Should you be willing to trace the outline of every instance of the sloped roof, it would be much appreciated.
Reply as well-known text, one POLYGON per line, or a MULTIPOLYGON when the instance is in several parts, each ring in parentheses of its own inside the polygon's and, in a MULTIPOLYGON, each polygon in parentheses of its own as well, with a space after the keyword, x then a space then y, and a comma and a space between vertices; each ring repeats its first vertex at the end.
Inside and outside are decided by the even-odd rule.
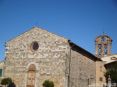
POLYGON ((91 59, 95 61, 100 61, 102 60, 91 53, 79 46, 69 40, 70 41, 68 41, 71 47, 71 49, 72 49, 82 54, 87 56, 91 59))
POLYGON ((117 61, 117 54, 112 54, 114 55, 106 56, 105 56, 100 59, 106 63, 104 64, 106 64, 117 61))

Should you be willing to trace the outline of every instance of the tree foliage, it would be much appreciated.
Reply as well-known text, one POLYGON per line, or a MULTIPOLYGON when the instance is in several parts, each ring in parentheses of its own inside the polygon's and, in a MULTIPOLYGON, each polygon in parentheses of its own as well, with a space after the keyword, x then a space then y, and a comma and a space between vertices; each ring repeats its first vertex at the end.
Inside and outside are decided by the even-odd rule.
POLYGON ((108 81, 108 78, 110 74, 111 82, 113 83, 117 83, 117 62, 115 63, 110 67, 108 68, 106 74, 105 72, 106 81, 108 81))
POLYGON ((43 87, 54 87, 54 85, 53 81, 45 80, 43 84, 43 87))
POLYGON ((111 80, 113 83, 117 83, 117 71, 113 70, 108 70, 105 75, 106 79, 107 82, 108 80, 109 74, 111 79, 111 80))
POLYGON ((3 78, 1 81, 2 86, 3 85, 7 85, 11 83, 12 83, 12 82, 11 78, 3 78))

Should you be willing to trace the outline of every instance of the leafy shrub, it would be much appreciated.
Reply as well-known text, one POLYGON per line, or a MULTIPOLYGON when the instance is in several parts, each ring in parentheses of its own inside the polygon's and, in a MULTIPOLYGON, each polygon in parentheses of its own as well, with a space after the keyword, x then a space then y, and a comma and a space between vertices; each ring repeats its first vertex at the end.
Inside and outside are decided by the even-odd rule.
POLYGON ((7 85, 11 83, 12 83, 12 82, 11 78, 3 78, 1 81, 2 86, 3 85, 7 85))
POLYGON ((54 87, 54 85, 53 81, 45 80, 43 84, 43 87, 54 87))

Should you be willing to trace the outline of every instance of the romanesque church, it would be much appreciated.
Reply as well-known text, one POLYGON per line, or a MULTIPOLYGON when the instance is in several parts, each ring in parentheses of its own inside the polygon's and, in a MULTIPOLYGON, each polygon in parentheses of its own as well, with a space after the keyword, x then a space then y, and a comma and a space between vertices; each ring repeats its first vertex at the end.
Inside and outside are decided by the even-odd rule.
POLYGON ((5 59, 0 65, 3 70, 2 77, 8 77, 12 78, 12 79, 16 85, 16 87, 43 87, 42 83, 46 80, 50 80, 54 82, 55 87, 87 87, 96 83, 97 81, 99 84, 99 79, 101 74, 98 75, 97 73, 102 73, 103 71, 102 72, 96 71, 100 66, 101 60, 97 57, 69 40, 63 37, 56 35, 45 30, 37 27, 33 27, 33 28, 26 32, 20 35, 15 38, 10 40, 5 44, 6 48, 5 55, 5 59))

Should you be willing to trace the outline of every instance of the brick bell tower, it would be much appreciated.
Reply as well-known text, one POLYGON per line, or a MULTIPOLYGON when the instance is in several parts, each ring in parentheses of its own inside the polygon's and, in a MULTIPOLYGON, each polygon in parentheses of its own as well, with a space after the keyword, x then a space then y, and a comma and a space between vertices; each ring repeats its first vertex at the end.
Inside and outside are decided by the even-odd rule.
POLYGON ((96 52, 96 56, 100 58, 106 56, 111 55, 111 49, 112 43, 112 39, 108 36, 104 34, 99 36, 98 36, 95 41, 96 52))

